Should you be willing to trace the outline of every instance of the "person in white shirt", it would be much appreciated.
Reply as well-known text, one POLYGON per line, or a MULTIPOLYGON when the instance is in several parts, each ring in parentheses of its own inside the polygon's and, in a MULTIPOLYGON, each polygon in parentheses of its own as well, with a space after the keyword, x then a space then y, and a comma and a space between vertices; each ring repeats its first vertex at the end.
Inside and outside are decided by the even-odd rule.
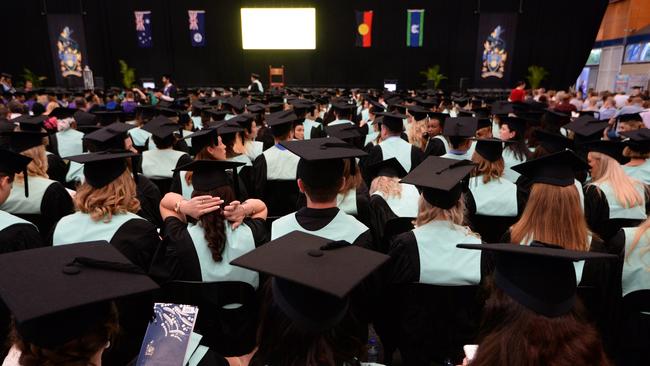
POLYGON ((248 87, 248 91, 251 92, 256 92, 263 93, 264 89, 261 82, 259 80, 260 77, 259 74, 253 73, 251 73, 250 77, 251 83, 248 87))

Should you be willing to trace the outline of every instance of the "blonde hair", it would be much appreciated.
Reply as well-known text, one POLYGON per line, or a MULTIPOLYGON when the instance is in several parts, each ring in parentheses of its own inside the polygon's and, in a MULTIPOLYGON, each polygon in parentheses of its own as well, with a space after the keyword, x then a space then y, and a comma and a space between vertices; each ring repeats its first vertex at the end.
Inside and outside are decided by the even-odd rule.
MULTIPOLYGON (((639 243, 642 237, 650 227, 650 217, 643 222, 643 223, 638 226, 637 230, 629 249, 625 256, 626 261, 639 243)), ((650 246, 647 242, 643 248, 639 248, 639 256, 646 254, 650 251, 650 246)), ((650 271, 650 267, 646 267, 646 271, 650 271)))
POLYGON ((640 184, 637 180, 633 179, 627 175, 616 160, 604 154, 597 152, 589 152, 591 158, 598 162, 598 167, 597 171, 598 175, 592 175, 593 183, 603 183, 607 182, 614 192, 617 200, 623 207, 628 208, 638 206, 644 204, 644 197, 637 191, 636 186, 640 184))
POLYGON ((140 203, 136 196, 136 186, 129 170, 127 168, 120 176, 104 187, 97 189, 91 186, 86 182, 78 187, 74 200, 77 210, 89 214, 94 221, 102 220, 107 223, 111 221, 113 215, 118 214, 123 214, 128 212, 135 213, 140 210, 140 203))
POLYGON ((465 213, 465 204, 463 194, 454 206, 449 209, 443 209, 432 205, 424 199, 422 195, 421 195, 418 201, 418 214, 414 222, 414 226, 421 226, 435 220, 445 221, 449 221, 457 225, 464 225, 465 213))
POLYGON ((588 251, 590 246, 588 242, 590 234, 581 205, 580 196, 577 187, 573 184, 564 187, 541 183, 534 183, 532 187, 528 201, 520 219, 511 228, 511 243, 526 243, 534 239, 541 242, 560 246, 566 249, 588 251))
POLYGON ((423 150, 426 146, 426 141, 423 137, 424 133, 427 129, 427 119, 419 121, 414 121, 407 126, 407 132, 409 143, 423 150))
POLYGON ((344 159, 343 164, 344 162, 343 176, 345 180, 343 185, 339 192, 346 195, 353 189, 358 189, 363 184, 363 180, 360 169, 357 165, 355 168, 355 172, 352 176, 351 171, 351 163, 349 159, 344 159))
POLYGON ((472 175, 477 177, 482 176, 483 183, 487 183, 494 179, 494 180, 498 180, 503 175, 505 167, 504 161, 502 157, 495 161, 490 161, 486 159, 478 153, 474 152, 471 159, 474 162, 478 164, 474 170, 472 175))
POLYGON ((380 192, 385 195, 385 198, 396 197, 401 199, 401 194, 402 188, 399 182, 401 180, 396 177, 379 176, 374 178, 371 184, 369 193, 372 195, 376 192, 380 192))
MULTIPOLYGON (((45 178, 49 178, 49 175, 47 174, 48 166, 48 161, 45 147, 44 145, 40 145, 27 149, 20 154, 33 159, 27 166, 27 172, 29 177, 36 176, 45 178)), ((23 173, 16 174, 16 179, 19 181, 23 181, 24 179, 23 173)))

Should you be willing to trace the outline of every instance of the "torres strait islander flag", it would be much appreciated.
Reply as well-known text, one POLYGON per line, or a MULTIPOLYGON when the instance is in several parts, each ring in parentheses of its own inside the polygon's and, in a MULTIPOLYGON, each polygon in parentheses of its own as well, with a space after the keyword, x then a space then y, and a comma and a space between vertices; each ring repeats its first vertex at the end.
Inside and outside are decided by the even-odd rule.
POLYGON ((425 10, 421 9, 408 9, 407 12, 407 40, 406 38, 407 47, 422 47, 423 43, 423 36, 424 14, 425 10))
POLYGON ((364 11, 356 11, 356 18, 357 30, 355 46, 359 47, 371 47, 372 20, 373 12, 374 11, 368 10, 364 11))

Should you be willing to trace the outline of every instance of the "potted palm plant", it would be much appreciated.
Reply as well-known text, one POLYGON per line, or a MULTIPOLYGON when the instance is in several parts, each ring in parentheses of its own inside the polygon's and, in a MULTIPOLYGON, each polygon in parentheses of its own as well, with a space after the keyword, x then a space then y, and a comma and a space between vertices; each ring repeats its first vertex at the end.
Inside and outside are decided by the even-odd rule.
POLYGON ((135 81, 135 69, 131 67, 129 67, 127 63, 123 60, 118 60, 118 61, 120 65, 120 72, 122 75, 122 82, 124 87, 128 89, 130 89, 134 83, 135 81))
POLYGON ((425 76, 426 80, 426 85, 428 89, 438 89, 441 82, 448 78, 444 74, 440 73, 440 65, 433 65, 426 70, 419 73, 424 76, 425 76))
POLYGON ((527 79, 532 90, 533 89, 537 89, 541 86, 541 81, 545 79, 549 74, 549 73, 544 67, 536 65, 532 65, 528 67, 528 74, 527 79))

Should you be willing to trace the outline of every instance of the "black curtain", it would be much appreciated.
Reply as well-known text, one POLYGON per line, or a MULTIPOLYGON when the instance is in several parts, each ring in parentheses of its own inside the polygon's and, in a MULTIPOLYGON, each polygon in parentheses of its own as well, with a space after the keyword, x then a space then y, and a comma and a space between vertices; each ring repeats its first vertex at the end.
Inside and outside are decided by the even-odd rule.
POLYGON ((543 66, 551 73, 543 84, 550 88, 565 88, 574 83, 587 58, 607 6, 607 0, 516 0, 482 1, 479 9, 477 0, 404 1, 286 0, 282 1, 238 0, 22 0, 18 1, 0 1, 4 32, 0 70, 14 74, 17 82, 24 66, 47 77, 50 84, 54 83, 54 72, 47 42, 47 27, 45 13, 83 13, 89 63, 95 75, 103 77, 107 85, 122 85, 117 59, 122 59, 135 68, 137 76, 159 78, 164 73, 171 73, 180 86, 247 85, 249 72, 261 73, 264 84, 268 83, 268 65, 285 65, 287 82, 292 85, 380 87, 384 79, 397 79, 401 87, 418 88, 425 82, 419 72, 434 64, 440 64, 442 73, 448 76, 442 87, 453 90, 458 88, 461 77, 471 85, 476 61, 476 40, 480 12, 510 12, 522 10, 517 23, 516 43, 511 76, 513 80, 525 78, 528 66, 534 64, 543 66), (240 7, 316 7, 317 50, 269 51, 241 49, 240 7), (407 8, 426 9, 424 24, 424 46, 420 48, 406 48, 406 12, 407 8), (355 31, 354 10, 374 10, 372 48, 354 48, 355 31), (152 10, 153 48, 141 50, 136 43, 134 10, 152 10), (188 9, 206 11, 207 46, 202 48, 191 47, 188 28, 188 9))

